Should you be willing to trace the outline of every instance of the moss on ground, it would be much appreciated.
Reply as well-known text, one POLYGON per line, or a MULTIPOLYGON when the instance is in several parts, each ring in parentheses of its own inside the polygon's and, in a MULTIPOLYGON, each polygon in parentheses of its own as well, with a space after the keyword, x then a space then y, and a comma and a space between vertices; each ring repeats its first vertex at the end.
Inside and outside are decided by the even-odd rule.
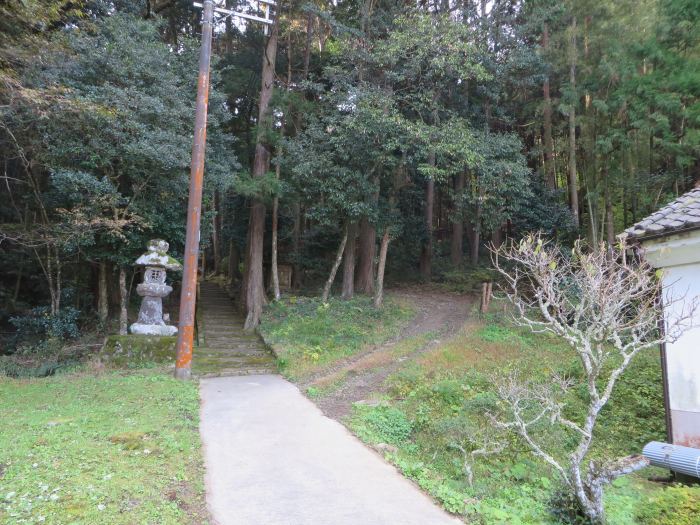
POLYGON ((131 334, 129 335, 114 335, 108 336, 100 353, 100 360, 119 367, 134 367, 150 363, 159 363, 174 362, 177 337, 138 335, 131 334))
POLYGON ((208 521, 204 499, 203 464, 198 431, 199 404, 197 383, 183 382, 153 372, 123 373, 98 375, 65 375, 39 380, 0 379, 2 427, 0 431, 0 522, 9 525, 24 523, 114 525, 121 524, 200 525, 208 521))

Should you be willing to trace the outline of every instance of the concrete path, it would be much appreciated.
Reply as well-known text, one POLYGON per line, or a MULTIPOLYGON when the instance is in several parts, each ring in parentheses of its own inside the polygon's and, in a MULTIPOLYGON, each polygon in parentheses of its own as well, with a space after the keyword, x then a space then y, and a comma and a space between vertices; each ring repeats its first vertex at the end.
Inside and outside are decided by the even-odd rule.
POLYGON ((462 522, 445 513, 428 497, 375 453, 363 445, 340 424, 328 418, 292 384, 276 375, 252 375, 248 376, 202 379, 200 388, 202 403, 200 428, 205 452, 207 499, 209 509, 217 525, 454 525, 462 522))

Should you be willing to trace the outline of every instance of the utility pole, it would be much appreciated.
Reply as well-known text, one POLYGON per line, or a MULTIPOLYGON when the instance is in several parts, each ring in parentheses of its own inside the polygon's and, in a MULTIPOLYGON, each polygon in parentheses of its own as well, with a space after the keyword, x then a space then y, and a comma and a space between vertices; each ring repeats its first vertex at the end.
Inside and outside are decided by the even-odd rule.
POLYGON ((202 33, 197 90, 194 138, 192 150, 190 183, 188 200, 184 262, 178 327, 177 350, 175 377, 184 380, 191 378, 197 286, 197 267, 199 251, 201 208, 203 185, 209 87, 210 83, 210 68, 214 12, 260 22, 269 25, 273 23, 269 6, 274 6, 276 2, 269 0, 257 0, 263 7, 265 18, 238 12, 214 6, 213 0, 204 0, 202 4, 194 2, 194 6, 203 8, 202 33))

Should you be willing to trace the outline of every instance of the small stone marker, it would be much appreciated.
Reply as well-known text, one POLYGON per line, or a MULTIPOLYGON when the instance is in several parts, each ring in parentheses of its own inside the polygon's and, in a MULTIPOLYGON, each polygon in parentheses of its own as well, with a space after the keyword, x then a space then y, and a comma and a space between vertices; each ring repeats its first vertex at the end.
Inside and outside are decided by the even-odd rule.
POLYGON ((290 290, 292 286, 292 273, 293 269, 291 265, 279 264, 278 269, 279 285, 281 290, 290 290))
POLYGON ((132 334, 170 336, 177 334, 177 327, 166 324, 162 309, 162 298, 168 296, 173 290, 171 286, 165 284, 166 270, 179 271, 182 267, 178 261, 168 255, 169 244, 165 241, 160 239, 154 239, 149 242, 148 251, 136 260, 136 265, 145 266, 144 281, 137 286, 137 294, 143 298, 137 321, 129 327, 132 334))

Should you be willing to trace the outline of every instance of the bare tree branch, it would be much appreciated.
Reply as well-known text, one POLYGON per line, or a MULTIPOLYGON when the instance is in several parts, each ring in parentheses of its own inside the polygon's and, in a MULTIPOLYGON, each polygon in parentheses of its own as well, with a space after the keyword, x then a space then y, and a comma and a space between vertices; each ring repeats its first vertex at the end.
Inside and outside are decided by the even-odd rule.
POLYGON ((516 432, 536 455, 552 466, 572 490, 586 515, 595 523, 604 523, 603 487, 617 477, 645 466, 645 460, 636 456, 611 460, 602 464, 590 463, 584 476, 584 463, 589 452, 600 412, 609 401, 616 385, 635 357, 642 351, 676 339, 692 326, 698 300, 687 301, 684 296, 671 296, 669 290, 663 295, 662 282, 646 261, 628 261, 624 240, 617 246, 602 246, 597 250, 586 250, 579 240, 568 254, 539 235, 528 235, 518 243, 492 250, 492 260, 503 281, 503 293, 514 309, 514 322, 535 332, 553 334, 567 343, 578 356, 588 394, 588 405, 580 423, 563 417, 563 395, 573 384, 568 378, 555 377, 545 385, 523 381, 514 373, 499 382, 498 394, 509 408, 509 420, 503 421, 492 415, 495 425, 516 432), (533 431, 534 427, 542 424, 559 425, 578 435, 577 446, 567 458, 559 458, 547 451, 533 431), (662 295, 667 309, 663 331, 659 330, 660 311, 657 304, 662 295))

